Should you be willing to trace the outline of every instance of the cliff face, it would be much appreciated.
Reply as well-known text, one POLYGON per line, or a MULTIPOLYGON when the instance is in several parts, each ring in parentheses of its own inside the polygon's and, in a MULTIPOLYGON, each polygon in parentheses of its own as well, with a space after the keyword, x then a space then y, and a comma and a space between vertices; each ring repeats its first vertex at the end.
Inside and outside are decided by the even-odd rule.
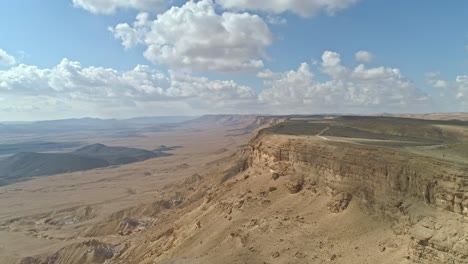
MULTIPOLYGON (((17 232, 36 230, 36 235, 53 234, 46 239, 53 239, 58 230, 74 230, 69 234, 78 237, 60 250, 26 258, 23 263, 131 263, 188 263, 195 264, 218 263, 345 263, 350 264, 373 263, 389 264, 432 263, 468 263, 468 161, 468 125, 443 127, 428 121, 390 119, 373 117, 321 118, 235 117, 207 117, 203 126, 216 122, 228 127, 225 137, 230 141, 240 136, 242 144, 230 145, 231 149, 214 150, 213 156, 204 157, 207 151, 199 152, 203 158, 189 164, 193 154, 151 167, 139 168, 145 180, 176 175, 181 178, 155 191, 151 185, 144 192, 127 188, 125 200, 147 199, 145 203, 100 216, 101 204, 58 211, 12 219, 0 224, 0 231, 17 232), (257 136, 248 144, 249 137, 260 130, 257 136)), ((132 169, 132 178, 123 184, 133 182, 136 175, 132 169)))
POLYGON ((277 177, 291 177, 293 181, 308 188, 317 188, 332 196, 344 193, 358 200, 363 208, 372 213, 394 222, 394 231, 399 234, 409 234, 414 240, 410 248, 413 261, 423 263, 468 263, 468 166, 448 162, 420 156, 396 149, 368 146, 355 143, 336 142, 313 136, 301 136, 279 135, 263 133, 250 143, 252 153, 251 166, 264 170, 268 170, 277 177))

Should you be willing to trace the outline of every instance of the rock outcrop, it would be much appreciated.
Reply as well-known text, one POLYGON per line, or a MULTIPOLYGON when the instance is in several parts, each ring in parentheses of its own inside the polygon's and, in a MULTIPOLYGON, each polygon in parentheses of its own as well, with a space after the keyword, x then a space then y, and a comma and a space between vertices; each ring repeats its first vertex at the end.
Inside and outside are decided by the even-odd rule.
MULTIPOLYGON (((323 119, 305 120, 301 118, 262 131, 247 145, 239 145, 237 151, 202 165, 177 163, 173 171, 191 169, 178 180, 152 193, 150 202, 113 212, 92 226, 86 226, 87 219, 97 219, 98 205, 74 208, 72 217, 65 211, 39 217, 48 225, 72 223, 88 227, 77 234, 79 240, 47 255, 24 258, 22 263, 127 263, 265 263, 380 263, 384 264, 437 263, 468 264, 468 161, 445 158, 446 149, 437 156, 414 151, 453 146, 453 137, 431 123, 411 120, 380 120, 349 117, 338 121, 323 119), (413 122, 419 123, 419 131, 412 126, 413 122)), ((246 131, 271 125, 282 120, 262 118, 256 121, 248 117, 253 126, 229 132, 241 135, 246 131)), ((0 226, 6 230, 30 230, 16 228, 26 224, 37 227, 36 219, 22 219, 16 218, 0 226)), ((468 137, 468 129, 457 129, 460 148, 453 150, 451 155, 462 157, 466 152, 459 152, 468 137)), ((226 125, 237 124, 236 118, 223 117, 215 119, 226 125)), ((131 198, 138 194, 131 190, 131 198)), ((145 176, 156 175, 152 172, 145 176)))
POLYGON ((340 193, 335 196, 332 199, 328 204, 328 209, 333 213, 338 213, 344 211, 348 206, 352 198, 352 195, 348 193, 340 193))
MULTIPOLYGON (((306 183, 313 183, 316 188, 324 191, 332 197, 329 206, 330 211, 339 212, 345 210, 352 196, 366 211, 394 222, 395 232, 401 234, 409 234, 414 242, 411 246, 411 260, 417 263, 468 263, 468 166, 461 164, 421 156, 395 149, 323 140, 318 137, 307 137, 261 133, 250 145, 252 153, 250 165, 277 175, 302 179, 306 183)), ((298 181, 293 180, 286 185, 292 194, 300 191, 298 181)))

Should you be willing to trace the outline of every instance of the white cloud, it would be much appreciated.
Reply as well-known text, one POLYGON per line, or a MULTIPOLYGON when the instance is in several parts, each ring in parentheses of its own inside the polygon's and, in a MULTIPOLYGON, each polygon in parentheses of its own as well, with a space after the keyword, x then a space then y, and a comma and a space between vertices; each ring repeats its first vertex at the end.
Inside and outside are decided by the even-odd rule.
POLYGON ((279 16, 275 16, 269 15, 266 17, 266 21, 270 24, 275 25, 283 25, 287 24, 287 20, 284 18, 279 16))
POLYGON ((356 52, 355 56, 356 60, 360 62, 369 63, 373 61, 374 57, 375 56, 371 53, 370 52, 361 50, 361 51, 356 52))
POLYGON ((349 69, 341 65, 341 56, 339 53, 330 51, 325 51, 322 56, 322 61, 321 63, 322 71, 327 74, 337 79, 343 77, 349 73, 349 69))
MULTIPOLYGON (((46 68, 21 64, 6 70, 0 71, 0 97, 4 98, 0 110, 17 116, 40 115, 61 118, 75 116, 121 117, 143 115, 201 114, 210 113, 266 113, 281 114, 304 113, 368 113, 383 112, 424 111, 430 102, 429 98, 417 88, 415 84, 405 78, 399 69, 384 67, 367 68, 363 65, 352 68, 342 65, 339 53, 325 51, 317 67, 329 78, 324 79, 313 71, 309 63, 302 63, 297 69, 284 72, 261 71, 257 75, 264 80, 264 90, 257 94, 251 87, 240 84, 232 80, 212 80, 180 71, 170 70, 166 74, 145 65, 138 65, 133 70, 123 71, 100 67, 84 67, 78 62, 64 59, 54 67, 46 68), (63 116, 54 116, 54 112, 59 113, 63 116)), ((468 76, 458 76, 452 87, 456 87, 453 97, 468 103, 468 76)))
POLYGON ((282 73, 265 75, 265 77, 272 78, 271 80, 266 80, 265 84, 268 88, 262 91, 259 96, 260 101, 265 104, 278 105, 285 105, 304 104, 302 96, 304 95, 308 89, 314 85, 314 75, 310 70, 308 63, 302 63, 297 70, 293 70, 282 73))
POLYGON ((426 79, 428 84, 435 88, 439 88, 446 89, 450 88, 451 86, 450 82, 445 80, 441 79, 440 72, 430 72, 426 74, 426 79))
POLYGON ((2 49, 0 49, 0 66, 12 66, 16 64, 16 62, 15 58, 11 55, 10 55, 5 51, 2 49))
POLYGON ((108 30, 111 31, 116 39, 120 39, 122 41, 122 45, 127 49, 131 48, 139 44, 142 44, 145 36, 148 32, 149 22, 149 13, 139 13, 136 18, 136 20, 133 24, 133 27, 126 23, 119 24, 114 27, 108 27, 108 30))
POLYGON ((181 73, 170 71, 171 86, 167 91, 167 95, 174 97, 202 97, 210 100, 214 102, 218 102, 224 100, 234 100, 255 99, 256 95, 250 87, 240 85, 231 80, 226 81, 216 80, 210 80, 205 77, 196 77, 186 73, 181 73))
POLYGON ((91 67, 83 68, 80 63, 63 59, 59 64, 52 68, 41 69, 35 66, 21 64, 6 71, 0 71, 0 92, 9 91, 16 94, 34 95, 35 94, 65 96, 69 98, 96 100, 108 98, 118 98, 122 96, 133 98, 144 98, 151 95, 158 96, 162 96, 161 88, 159 88, 160 83, 164 81, 163 75, 151 69, 147 66, 139 65, 130 71, 124 72, 119 72, 113 69, 98 67, 91 67))
MULTIPOLYGON (((287 12, 291 12, 299 15, 305 17, 313 16, 323 11, 332 16, 337 12, 346 9, 360 1, 360 0, 276 0, 265 1, 263 0, 216 0, 216 3, 225 9, 238 10, 249 10, 262 11, 275 14, 287 12)), ((73 0, 73 6, 80 8, 96 14, 111 14, 115 12, 119 9, 132 9, 145 12, 157 13, 164 9, 172 1, 168 0, 73 0)), ((277 20, 283 22, 283 19, 277 20)))
POLYGON ((150 106, 156 106, 162 109, 171 108, 167 114, 173 114, 182 110, 191 110, 190 114, 203 113, 211 111, 222 111, 242 109, 238 106, 256 101, 257 95, 250 87, 241 85, 231 80, 212 80, 202 77, 197 77, 184 73, 170 71, 168 75, 157 71, 145 65, 139 65, 128 71, 118 71, 110 68, 94 67, 82 67, 80 63, 64 59, 59 64, 52 68, 41 69, 37 67, 22 64, 4 71, 0 71, 0 96, 7 98, 14 103, 8 106, 3 105, 3 110, 16 111, 31 111, 36 108, 49 109, 57 105, 69 104, 71 108, 64 111, 74 111, 78 109, 84 113, 90 109, 113 112, 108 109, 114 109, 114 116, 131 110, 141 115, 144 110, 147 115, 151 108, 144 108, 150 106), (42 97, 41 102, 27 99, 42 97), (44 106, 45 101, 50 102, 44 106))
POLYGON ((320 0, 271 0, 267 1, 263 0, 217 0, 218 4, 227 9, 244 10, 255 10, 268 12, 278 14, 286 12, 290 12, 306 17, 312 16, 324 11, 331 15, 335 14, 338 11, 348 8, 360 0, 326 0, 328 1, 320 0))
POLYGON ((468 105, 468 75, 460 75, 456 76, 454 81, 449 81, 442 78, 440 72, 431 72, 426 74, 426 79, 428 84, 435 88, 444 89, 444 94, 452 99, 452 103, 455 105, 461 103, 464 105, 468 105))
POLYGON ((441 76, 440 72, 430 72, 426 74, 426 80, 428 84, 434 88, 439 89, 441 96, 443 95, 447 107, 450 107, 451 111, 467 111, 466 106, 468 106, 468 75, 457 75, 454 80, 448 80, 441 76))
POLYGON ((134 9, 147 12, 157 12, 163 9, 166 5, 166 0, 72 0, 75 7, 82 8, 90 12, 97 14, 109 14, 114 13, 118 9, 134 9))
POLYGON ((461 100, 464 104, 468 104, 468 75, 460 75, 456 77, 455 83, 454 85, 456 88, 457 96, 456 94, 457 99, 461 100))
POLYGON ((225 12, 217 15, 214 3, 210 0, 202 0, 197 2, 191 1, 180 7, 174 7, 162 14, 158 15, 155 20, 149 20, 147 15, 139 15, 135 23, 131 26, 127 24, 120 24, 111 29, 115 37, 121 40, 124 46, 128 48, 141 43, 146 46, 145 57, 153 63, 168 64, 171 68, 221 72, 257 72, 263 68, 263 59, 265 55, 265 48, 272 43, 272 36, 267 25, 259 16, 246 13, 237 13, 225 12))
POLYGON ((327 51, 322 55, 321 70, 331 78, 326 81, 316 81, 308 63, 301 64, 297 70, 276 74, 270 74, 271 79, 265 81, 266 89, 259 95, 259 99, 262 103, 272 105, 272 111, 284 113, 286 109, 291 113, 344 112, 358 112, 367 113, 371 112, 420 110, 429 104, 429 98, 423 93, 410 81, 403 77, 399 69, 380 67, 367 69, 364 65, 360 65, 353 69, 341 65, 340 53, 327 51))
POLYGON ((433 83, 433 87, 438 88, 445 88, 443 89, 449 88, 450 84, 448 81, 442 80, 437 80, 433 83))

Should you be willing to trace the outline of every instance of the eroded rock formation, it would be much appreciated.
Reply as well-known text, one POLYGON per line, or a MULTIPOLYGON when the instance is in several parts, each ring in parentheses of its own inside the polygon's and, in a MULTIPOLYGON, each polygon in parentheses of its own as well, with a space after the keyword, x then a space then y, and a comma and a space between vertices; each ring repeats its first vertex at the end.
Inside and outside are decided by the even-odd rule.
MULTIPOLYGON (((468 263, 468 166, 447 162, 400 151, 395 149, 321 140, 315 137, 288 136, 262 133, 250 145, 252 153, 251 160, 252 166, 271 171, 276 175, 303 179, 305 184, 312 183, 333 197, 329 207, 332 212, 338 212, 345 209, 351 198, 357 199, 362 207, 370 213, 389 219, 395 223, 395 232, 402 234, 409 234, 413 240, 411 247, 411 257, 414 262, 423 263, 468 263)), ((296 184, 291 184, 287 186, 291 193, 297 192, 296 184)), ((297 183, 296 179, 291 182, 297 183)))

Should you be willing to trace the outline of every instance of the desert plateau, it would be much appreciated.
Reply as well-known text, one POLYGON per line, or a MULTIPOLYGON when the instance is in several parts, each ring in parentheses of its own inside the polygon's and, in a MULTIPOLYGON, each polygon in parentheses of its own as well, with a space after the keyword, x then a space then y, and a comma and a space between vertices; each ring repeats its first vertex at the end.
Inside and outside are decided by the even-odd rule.
MULTIPOLYGON (((137 137, 92 138, 68 132, 62 135, 63 142, 81 142, 86 140, 84 150, 95 152, 106 145, 123 147, 106 147, 114 152, 114 159, 124 150, 141 149, 138 155, 164 151, 167 155, 152 155, 128 164, 115 165, 47 176, 35 176, 0 187, 0 263, 223 263, 454 263, 468 263, 468 174, 467 150, 468 122, 456 120, 435 120, 380 116, 265 116, 219 115, 202 117, 173 124, 155 132, 141 132, 137 137)), ((78 143, 73 153, 83 152, 78 143)))
POLYGON ((69 0, 55 1, 19 0, 0 2, 0 264, 458 264, 468 263, 468 1, 346 0, 69 0))

